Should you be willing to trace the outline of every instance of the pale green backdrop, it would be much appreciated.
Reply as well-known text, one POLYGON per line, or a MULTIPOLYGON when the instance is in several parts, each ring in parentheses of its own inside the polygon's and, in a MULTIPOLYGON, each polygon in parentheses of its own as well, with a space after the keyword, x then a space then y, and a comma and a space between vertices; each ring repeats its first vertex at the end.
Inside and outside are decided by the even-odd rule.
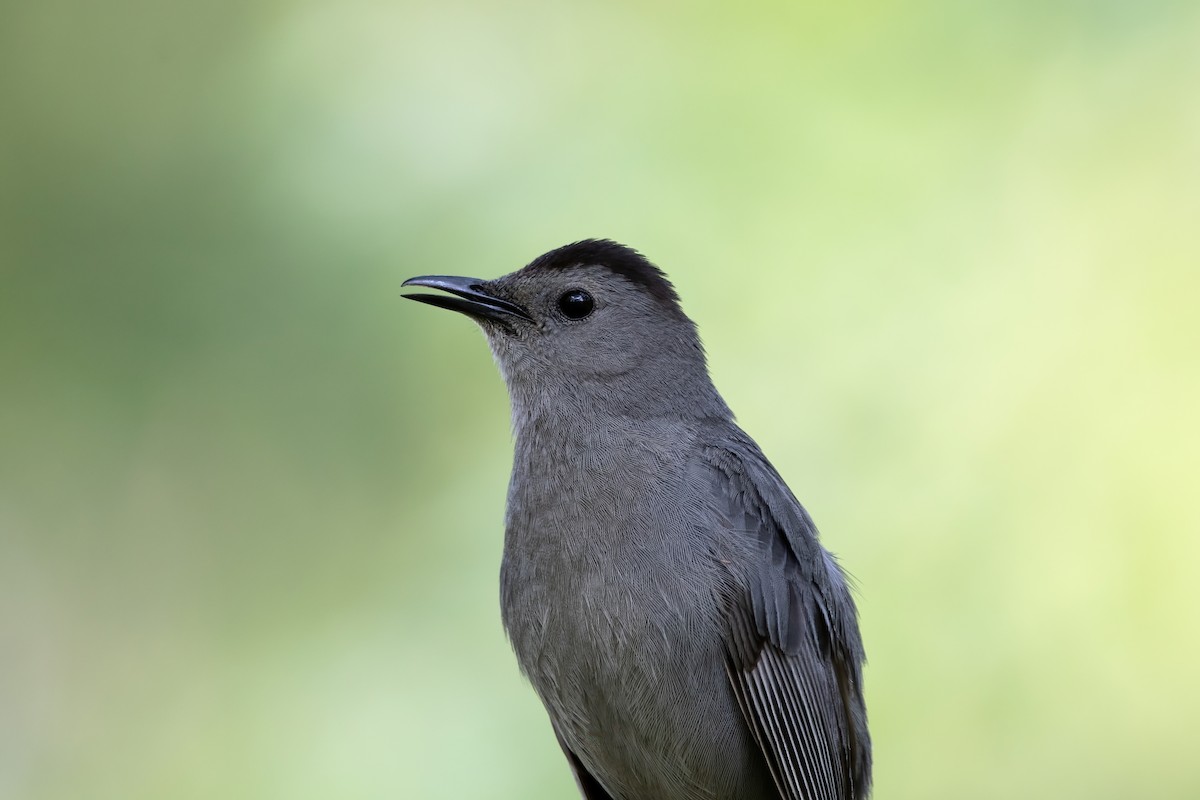
POLYGON ((495 276, 572 239, 604 235, 635 245, 670 272, 706 340, 717 385, 801 497, 860 584, 879 800, 1200 798, 1200 624, 1197 408, 1200 404, 1200 6, 1193 2, 570 3, 37 0, 0 10, 0 798, 19 800, 570 798, 574 788, 535 698, 517 672, 498 624, 496 580, 510 445, 505 395, 481 337, 466 320, 400 300, 401 280, 430 271, 495 276))

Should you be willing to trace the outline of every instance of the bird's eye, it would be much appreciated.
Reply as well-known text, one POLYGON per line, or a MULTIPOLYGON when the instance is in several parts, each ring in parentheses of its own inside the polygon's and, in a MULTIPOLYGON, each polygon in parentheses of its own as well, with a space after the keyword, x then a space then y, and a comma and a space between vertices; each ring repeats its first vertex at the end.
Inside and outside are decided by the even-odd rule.
POLYGON ((573 289, 562 294, 558 300, 558 308, 569 319, 578 320, 587 317, 592 311, 594 307, 594 300, 588 292, 580 289, 573 289))

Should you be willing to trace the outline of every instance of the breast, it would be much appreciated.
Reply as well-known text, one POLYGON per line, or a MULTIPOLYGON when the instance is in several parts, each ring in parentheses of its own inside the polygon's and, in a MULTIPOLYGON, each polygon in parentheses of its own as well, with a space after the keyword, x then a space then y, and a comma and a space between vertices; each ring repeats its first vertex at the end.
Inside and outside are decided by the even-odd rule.
POLYGON ((501 580, 504 622, 519 661, 565 741, 592 772, 628 797, 685 798, 738 796, 733 788, 760 778, 750 765, 753 751, 725 675, 723 629, 715 593, 723 575, 707 544, 706 510, 687 499, 695 495, 679 466, 657 466, 655 454, 647 453, 618 470, 602 457, 581 458, 565 470, 529 469, 512 486, 501 580))
MULTIPOLYGON (((518 658, 564 741, 591 773, 625 797, 683 798, 738 797, 735 787, 756 776, 751 762, 752 750, 725 673, 723 643, 711 593, 697 589, 708 581, 699 564, 680 563, 670 576, 654 569, 652 581, 635 566, 620 572, 599 569, 575 579, 575 592, 540 606, 540 613, 510 619, 510 632, 518 658)), ((527 587, 513 590, 531 602, 540 593, 527 587)))
POLYGON ((718 616, 713 588, 717 575, 708 555, 693 548, 685 537, 669 544, 658 530, 627 531, 612 537, 590 525, 581 524, 572 528, 556 527, 553 534, 524 536, 521 547, 506 547, 501 573, 503 619, 522 666, 529 675, 555 670, 565 662, 578 663, 579 669, 634 679, 646 673, 652 678, 658 665, 678 655, 679 647, 697 630, 717 630, 718 616), (567 537, 576 540, 571 546, 563 543, 567 537), (636 670, 636 674, 624 675, 621 670, 636 670))

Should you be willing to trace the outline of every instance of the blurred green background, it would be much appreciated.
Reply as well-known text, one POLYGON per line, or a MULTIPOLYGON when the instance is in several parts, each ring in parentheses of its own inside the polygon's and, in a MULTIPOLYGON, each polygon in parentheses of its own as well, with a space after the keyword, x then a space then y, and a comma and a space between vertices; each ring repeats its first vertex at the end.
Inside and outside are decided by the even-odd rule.
POLYGON ((497 276, 568 240, 607 235, 638 247, 670 273, 705 337, 717 386, 810 509, 860 585, 879 798, 1200 798, 1195 752, 1200 696, 1198 433, 1200 398, 1200 7, 1191 2, 871 2, 854 4, 607 2, 170 2, 39 0, 0 12, 0 798, 572 798, 574 789, 537 701, 518 674, 498 623, 497 574, 510 446, 506 397, 482 339, 469 321, 400 300, 401 280, 429 271, 497 276))

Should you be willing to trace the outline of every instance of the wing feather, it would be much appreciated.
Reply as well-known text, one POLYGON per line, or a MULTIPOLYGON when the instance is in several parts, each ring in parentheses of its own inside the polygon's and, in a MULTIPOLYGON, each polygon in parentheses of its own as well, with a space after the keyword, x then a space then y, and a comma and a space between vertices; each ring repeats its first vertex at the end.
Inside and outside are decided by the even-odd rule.
POLYGON ((723 498, 719 514, 748 557, 729 559, 730 583, 725 601, 728 625, 727 672, 742 713, 784 800, 860 800, 868 795, 870 782, 870 744, 861 687, 862 647, 853 603, 845 578, 830 555, 821 548, 811 519, 751 440, 744 437, 709 452, 716 496, 723 498))

